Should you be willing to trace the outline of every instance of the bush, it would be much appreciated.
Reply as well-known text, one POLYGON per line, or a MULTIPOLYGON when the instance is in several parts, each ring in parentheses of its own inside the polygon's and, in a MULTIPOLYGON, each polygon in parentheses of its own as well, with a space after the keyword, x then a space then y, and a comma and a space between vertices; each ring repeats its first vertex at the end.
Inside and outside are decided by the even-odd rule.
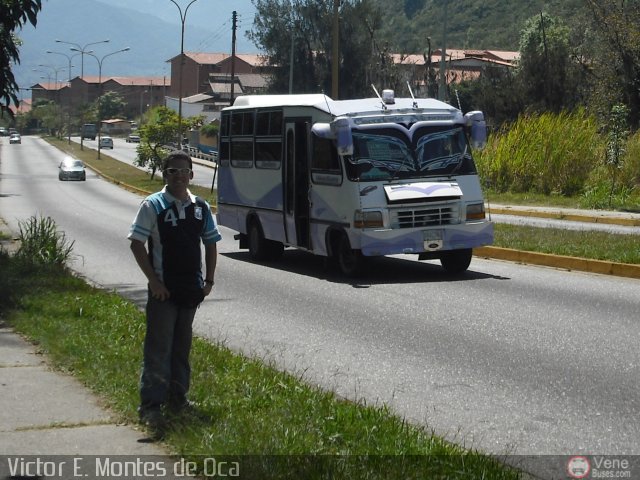
POLYGON ((64 233, 59 233, 54 220, 50 217, 42 218, 31 217, 27 220, 19 223, 19 236, 20 246, 16 254, 16 259, 26 264, 39 265, 48 265, 64 267, 71 256, 74 242, 69 242, 64 233))
POLYGON ((572 196, 582 192, 593 169, 603 155, 604 142, 597 130, 597 126, 594 118, 580 110, 573 113, 563 112, 559 114, 548 113, 522 116, 512 125, 503 129, 490 137, 487 147, 477 156, 480 175, 498 192, 556 194, 572 196))

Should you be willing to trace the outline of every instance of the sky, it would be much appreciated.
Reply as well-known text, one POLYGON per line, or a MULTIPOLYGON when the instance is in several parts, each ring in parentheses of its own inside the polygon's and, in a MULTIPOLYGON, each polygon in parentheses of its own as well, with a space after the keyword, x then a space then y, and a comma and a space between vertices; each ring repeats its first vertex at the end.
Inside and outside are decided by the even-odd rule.
MULTIPOLYGON (((80 75, 81 68, 86 75, 121 76, 140 76, 169 77, 170 69, 167 60, 180 53, 181 35, 181 16, 185 17, 184 51, 215 52, 231 52, 232 11, 237 11, 238 20, 236 52, 241 53, 257 53, 258 49, 246 37, 244 33, 252 27, 255 10, 251 0, 197 0, 190 4, 191 0, 175 0, 181 10, 170 0, 44 0, 36 28, 29 24, 16 34, 24 42, 20 49, 20 63, 12 68, 19 86, 26 89, 40 82, 62 82, 80 75), (86 45, 109 38, 109 43, 100 43, 87 47, 96 57, 75 55, 70 49, 86 45), (127 52, 108 54, 129 47, 127 52), (103 59, 100 69, 98 59, 103 59)), ((27 89, 21 92, 21 98, 31 97, 27 89)))

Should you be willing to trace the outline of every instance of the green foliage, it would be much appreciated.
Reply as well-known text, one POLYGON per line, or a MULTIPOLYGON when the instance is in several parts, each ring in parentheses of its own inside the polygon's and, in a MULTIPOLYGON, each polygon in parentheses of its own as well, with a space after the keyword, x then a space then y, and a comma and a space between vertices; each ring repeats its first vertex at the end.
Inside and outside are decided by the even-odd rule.
POLYGON ((210 138, 214 138, 218 135, 219 131, 219 124, 209 123, 210 124, 203 125, 200 129, 200 134, 210 138))
POLYGON ((66 238, 64 233, 58 232, 55 222, 51 217, 32 217, 27 220, 19 223, 19 236, 20 246, 16 254, 16 258, 24 264, 39 265, 50 265, 62 267, 65 266, 72 253, 74 241, 69 242, 66 238))
POLYGON ((138 129, 141 141, 137 148, 137 157, 134 164, 143 167, 148 167, 152 180, 157 170, 161 168, 163 158, 167 155, 178 138, 181 132, 183 137, 185 132, 193 128, 199 129, 202 125, 204 121, 204 115, 180 119, 179 115, 174 111, 164 106, 159 106, 150 111, 147 123, 138 129))
POLYGON ((609 114, 612 106, 619 103, 627 106, 629 110, 629 123, 634 130, 640 127, 640 67, 640 2, 636 1, 621 2, 617 0, 585 0, 585 4, 590 15, 589 29, 582 44, 582 55, 585 59, 585 67, 592 74, 591 81, 593 91, 589 101, 605 120, 609 114))
POLYGON ((545 113, 522 116, 512 125, 504 128, 497 134, 491 136, 487 146, 477 157, 480 174, 489 185, 498 191, 532 192, 548 194, 559 194, 569 196, 579 194, 584 188, 603 151, 604 145, 594 118, 580 110, 574 113, 562 112, 558 114, 545 113))
POLYGON ((519 50, 520 56, 518 71, 523 88, 523 95, 534 102, 529 104, 529 110, 546 111, 559 111, 565 108, 568 92, 573 90, 577 87, 568 83, 570 65, 569 50, 569 29, 563 22, 544 13, 540 13, 527 21, 521 35, 519 50))
MULTIPOLYGON (((427 37, 435 48, 443 47, 444 3, 448 1, 447 16, 447 48, 485 49, 513 51, 517 50, 521 31, 524 27, 526 20, 540 13, 541 2, 497 0, 434 0, 430 1, 410 0, 370 0, 374 7, 383 12, 384 21, 381 25, 378 38, 382 42, 388 42, 394 51, 400 53, 423 53, 427 48, 427 37)), ((551 15, 566 19, 570 19, 576 16, 576 12, 583 8, 583 0, 550 0, 544 2, 545 8, 551 15)))
MULTIPOLYGON (((269 88, 271 93, 284 93, 289 91, 290 69, 293 59, 293 93, 314 93, 322 91, 330 95, 332 87, 332 35, 326 33, 332 31, 333 1, 296 0, 255 0, 256 13, 252 30, 247 35, 266 52, 270 66, 277 66, 269 88)), ((357 97, 370 92, 371 75, 380 72, 383 76, 388 74, 385 66, 391 67, 383 42, 376 43, 376 30, 380 27, 381 16, 370 0, 341 2, 339 14, 340 22, 339 92, 342 98, 357 97), (372 43, 377 53, 372 54, 372 43), (380 67, 376 71, 372 65, 380 67)))
POLYGON ((18 106, 19 100, 17 93, 19 89, 12 71, 11 66, 20 62, 18 47, 20 42, 13 34, 28 22, 35 26, 37 22, 37 15, 42 7, 42 0, 0 0, 0 117, 7 113, 12 119, 13 113, 8 106, 12 103, 18 106))
POLYGON ((109 119, 116 118, 123 115, 126 107, 126 103, 123 97, 117 92, 110 91, 101 96, 96 100, 95 105, 96 114, 98 119, 109 119))
POLYGON ((584 258, 621 263, 640 264, 640 249, 638 249, 638 241, 636 235, 618 235, 606 232, 596 231, 586 231, 500 224, 495 224, 495 231, 494 246, 520 250, 584 258))
POLYGON ((178 137, 179 128, 178 124, 179 120, 178 114, 164 106, 154 108, 150 115, 149 121, 138 129, 141 140, 137 148, 137 158, 135 161, 136 165, 143 167, 148 167, 153 179, 156 171, 160 169, 162 160, 169 152, 168 145, 175 142, 178 137))
POLYGON ((609 205, 611 205, 611 199, 616 189, 616 181, 618 176, 618 172, 622 169, 624 156, 626 152, 626 144, 629 133, 627 129, 627 124, 628 110, 626 106, 617 104, 613 106, 610 117, 608 134, 607 134, 606 157, 606 162, 607 168, 610 174, 611 184, 609 205))
POLYGON ((36 120, 37 127, 44 128, 51 134, 56 135, 61 130, 65 121, 62 111, 58 104, 51 100, 40 100, 33 105, 31 110, 28 114, 31 118, 36 120))

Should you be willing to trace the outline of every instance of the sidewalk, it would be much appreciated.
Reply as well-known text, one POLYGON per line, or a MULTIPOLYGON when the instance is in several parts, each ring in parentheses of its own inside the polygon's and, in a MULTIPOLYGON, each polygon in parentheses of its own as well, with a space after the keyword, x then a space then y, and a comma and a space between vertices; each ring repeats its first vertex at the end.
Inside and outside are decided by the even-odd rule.
POLYGON ((524 206, 516 206, 487 203, 487 210, 493 214, 500 214, 553 219, 591 223, 596 223, 629 226, 640 226, 640 213, 597 210, 576 209, 556 207, 524 206))
MULTIPOLYGON (((80 476, 87 478, 104 478, 105 470, 117 474, 127 462, 138 462, 137 468, 142 468, 140 461, 165 464, 169 474, 160 478, 175 478, 172 474, 173 466, 178 459, 170 457, 160 444, 151 443, 143 430, 134 425, 123 425, 101 404, 99 399, 93 395, 73 377, 51 369, 35 347, 14 332, 0 321, 0 478, 56 478, 65 479, 80 476)), ((133 478, 127 474, 121 478, 133 478)))

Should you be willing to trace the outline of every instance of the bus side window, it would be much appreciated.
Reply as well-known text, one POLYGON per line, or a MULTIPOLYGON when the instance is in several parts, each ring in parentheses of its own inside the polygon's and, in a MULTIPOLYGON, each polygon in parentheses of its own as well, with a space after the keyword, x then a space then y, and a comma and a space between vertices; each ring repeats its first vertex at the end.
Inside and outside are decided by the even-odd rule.
POLYGON ((315 184, 336 185, 342 184, 342 172, 338 155, 335 147, 331 139, 324 139, 312 134, 312 156, 311 161, 312 179, 315 184))

